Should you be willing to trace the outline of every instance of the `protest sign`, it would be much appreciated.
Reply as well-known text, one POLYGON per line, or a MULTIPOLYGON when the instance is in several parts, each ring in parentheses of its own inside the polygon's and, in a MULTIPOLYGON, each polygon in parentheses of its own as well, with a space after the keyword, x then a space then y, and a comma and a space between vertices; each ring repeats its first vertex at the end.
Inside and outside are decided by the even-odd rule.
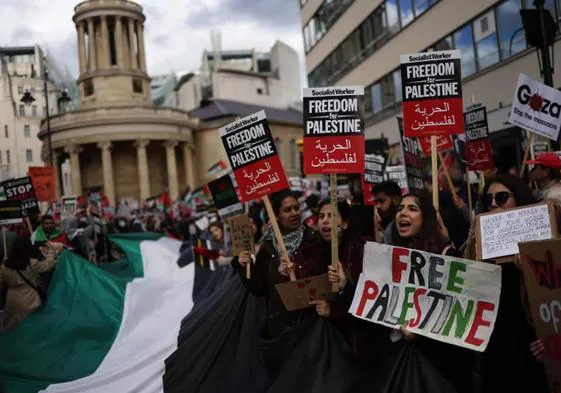
POLYGON ((512 124, 553 140, 557 140, 559 135, 559 130, 561 126, 561 92, 553 88, 534 80, 528 76, 521 73, 519 76, 517 86, 514 93, 513 102, 508 121, 512 124))
POLYGON ((14 200, 5 200, 0 202, 0 225, 6 225, 11 224, 18 223, 22 222, 23 215, 22 212, 21 205, 20 201, 14 200))
POLYGON ((269 128, 264 111, 260 111, 232 123, 220 129, 220 134, 238 185, 241 201, 246 202, 263 197, 275 192, 288 188, 288 183, 269 128))
POLYGON ((440 134, 448 135, 463 133, 463 107, 461 77, 461 52, 457 50, 401 55, 402 94, 403 98, 402 106, 405 135, 411 137, 440 134))
POLYGON ((275 286, 282 300, 284 305, 288 311, 292 311, 312 307, 309 303, 315 300, 328 300, 332 298, 331 287, 329 283, 327 274, 310 277, 303 279, 277 284, 275 286))
POLYGON ((229 173, 209 183, 208 184, 209 191, 212 195, 215 205, 218 210, 218 214, 224 219, 234 215, 243 213, 244 207, 242 203, 240 202, 230 175, 229 173))
POLYGON ((559 391, 561 384, 561 240, 551 240, 523 243, 519 244, 524 277, 537 338, 543 341, 544 347, 544 361, 551 392, 559 391))
POLYGON ((231 217, 227 219, 230 230, 230 234, 232 242, 232 255, 237 256, 243 251, 247 251, 251 254, 255 254, 252 227, 248 216, 244 214, 231 217))
POLYGON ((519 253, 518 243, 532 241, 550 239, 557 236, 558 231, 553 204, 539 204, 503 211, 499 213, 486 213, 477 216, 476 228, 477 260, 485 260, 514 255, 519 253))
POLYGON ((308 174, 343 173, 363 173, 365 148, 363 116, 364 110, 364 86, 350 86, 346 87, 304 88, 304 120, 305 124, 304 141, 304 173, 308 174))
POLYGON ((397 165, 393 166, 387 166, 385 169, 385 180, 393 181, 398 184, 401 190, 403 195, 404 195, 408 192, 407 175, 404 165, 397 165))
POLYGON ((31 179, 35 192, 36 197, 38 201, 47 202, 51 202, 56 199, 56 181, 54 169, 51 167, 28 167, 28 174, 31 179))
POLYGON ((393 328, 403 327, 412 332, 432 339, 482 352, 486 349, 493 331, 498 310, 501 285, 501 267, 497 265, 487 264, 415 250, 376 243, 368 242, 364 249, 363 270, 358 283, 354 299, 349 312, 359 318, 393 328))
MULTIPOLYGON (((453 145, 450 135, 437 135, 437 153, 448 149, 453 149, 453 145)), ((431 155, 431 136, 421 136, 418 138, 423 154, 427 157, 431 155)))
POLYGON ((493 154, 491 142, 489 138, 489 133, 487 120, 486 107, 481 104, 470 105, 464 114, 465 134, 465 144, 464 148, 465 158, 470 170, 484 170, 494 168, 493 154))
POLYGON ((418 140, 414 138, 410 138, 404 135, 403 124, 402 119, 398 117, 398 127, 400 132, 402 153, 407 179, 407 183, 409 192, 416 190, 420 191, 424 190, 423 176, 422 155, 418 140))
POLYGON ((62 197, 61 200, 61 220, 70 219, 70 218, 74 218, 76 213, 78 202, 78 197, 74 196, 70 196, 68 197, 62 197))
POLYGON ((372 189, 373 185, 381 183, 384 181, 384 168, 385 160, 384 156, 372 154, 366 154, 365 157, 365 170, 364 175, 362 181, 363 197, 363 201, 365 205, 374 205, 374 198, 372 193, 372 189))
POLYGON ((35 216, 40 214, 40 212, 38 204, 30 177, 24 177, 16 179, 10 180, 0 183, 0 194, 5 194, 6 200, 15 201, 19 201, 24 216, 35 216))

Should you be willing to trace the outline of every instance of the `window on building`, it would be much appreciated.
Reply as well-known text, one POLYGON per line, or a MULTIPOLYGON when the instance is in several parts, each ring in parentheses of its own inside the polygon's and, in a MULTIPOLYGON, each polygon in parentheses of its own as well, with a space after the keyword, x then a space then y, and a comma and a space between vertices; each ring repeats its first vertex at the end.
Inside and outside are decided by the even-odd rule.
POLYGON ((381 80, 382 98, 383 107, 384 109, 391 106, 395 103, 395 96, 393 76, 392 74, 388 74, 381 80))
POLYGON ((274 138, 274 142, 277 150, 277 152, 279 156, 282 160, 282 141, 279 137, 275 137, 277 138, 274 138))
POLYGON ((86 96, 90 96, 94 94, 94 90, 93 81, 90 79, 88 79, 83 82, 84 94, 86 96))
POLYGON ((453 35, 455 48, 461 51, 462 59, 462 76, 466 77, 476 72, 476 67, 474 47, 473 39, 472 28, 471 24, 467 24, 453 35))
POLYGON ((17 87, 18 93, 19 94, 24 94, 24 88, 23 86, 19 86, 17 87))
POLYGON ((413 1, 415 16, 418 16, 425 12, 428 9, 429 5, 429 0, 413 0, 413 1))
POLYGON ((508 0, 497 7, 496 12, 498 27, 499 40, 501 55, 501 59, 506 59, 513 55, 522 51, 526 48, 526 43, 524 31, 518 29, 522 28, 522 20, 519 13, 521 6, 520 0, 508 0))
POLYGON ((388 30, 392 33, 397 32, 400 28, 399 20, 399 16, 397 0, 387 0, 385 3, 385 9, 386 13, 388 30))
POLYGON ((393 83, 393 87, 395 96, 394 98, 396 103, 398 103, 402 101, 402 82, 401 69, 398 68, 398 69, 394 71, 392 75, 393 83))
POLYGON ((143 91, 142 80, 138 78, 134 78, 132 81, 133 91, 135 93, 143 93, 143 91))
POLYGON ((37 107, 36 105, 32 105, 32 116, 37 117, 38 115, 37 111, 37 107))
POLYGON ((9 164, 11 163, 11 157, 10 150, 6 150, 6 163, 9 164))
POLYGON ((367 50, 370 49, 371 45, 374 41, 373 18, 369 17, 361 24, 359 28, 360 48, 361 54, 367 56, 367 50))
POLYGON ((372 114, 373 109, 372 102, 372 89, 370 88, 365 88, 364 95, 364 102, 365 114, 368 115, 372 114))
POLYGON ((494 11, 492 10, 477 19, 473 22, 473 31, 477 57, 477 62, 479 69, 483 69, 492 65, 499 61, 499 52, 494 15, 494 11))
MULTIPOLYGON (((550 11, 551 14, 554 20, 557 18, 559 20, 561 16, 559 13, 561 12, 561 2, 558 1, 560 0, 545 0, 544 8, 550 11), (556 1, 558 2, 556 5, 556 1)), ((529 4, 533 6, 533 1, 529 4)))
POLYGON ((4 125, 4 137, 7 138, 9 137, 8 126, 9 125, 4 125))
POLYGON ((380 112, 383 108, 383 104, 382 91, 381 84, 379 83, 375 83, 371 88, 372 111, 375 114, 380 112))
POLYGON ((24 137, 28 138, 31 137, 31 130, 30 125, 24 125, 24 137))
POLYGON ((453 49, 453 43, 452 36, 449 36, 443 39, 433 46, 433 50, 436 51, 442 51, 449 50, 453 49))
POLYGON ((29 163, 33 161, 33 153, 31 149, 26 149, 26 163, 27 161, 29 163))
POLYGON ((413 21, 414 17, 413 9, 412 4, 412 0, 399 0, 399 6, 401 21, 401 26, 404 27, 406 26, 413 21))
POLYGON ((25 106, 22 104, 20 104, 19 107, 19 115, 21 116, 25 116, 25 106))
POLYGON ((387 27, 388 25, 386 19, 385 8, 382 6, 377 8, 371 16, 374 36, 377 41, 382 35, 387 33, 387 27))

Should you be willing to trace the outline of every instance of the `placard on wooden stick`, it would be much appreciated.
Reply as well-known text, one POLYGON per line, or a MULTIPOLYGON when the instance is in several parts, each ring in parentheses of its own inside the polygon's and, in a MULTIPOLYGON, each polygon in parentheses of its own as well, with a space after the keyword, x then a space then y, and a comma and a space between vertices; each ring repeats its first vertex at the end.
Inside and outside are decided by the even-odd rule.
POLYGON ((495 213, 487 213, 478 215, 476 219, 476 254, 478 260, 492 260, 499 263, 512 261, 511 256, 519 253, 518 243, 523 242, 552 239, 559 236, 554 204, 550 202, 531 205, 495 213))
MULTIPOLYGON (((243 251, 253 254, 255 250, 251 223, 249 218, 246 214, 229 217, 225 220, 229 226, 232 243, 232 255, 237 256, 243 251)), ((248 280, 251 276, 251 271, 250 264, 246 264, 246 277, 248 280)))
POLYGON ((282 300, 284 305, 288 311, 292 311, 311 307, 310 302, 317 300, 328 300, 332 298, 332 296, 327 274, 316 276, 289 282, 277 284, 275 286, 282 300))

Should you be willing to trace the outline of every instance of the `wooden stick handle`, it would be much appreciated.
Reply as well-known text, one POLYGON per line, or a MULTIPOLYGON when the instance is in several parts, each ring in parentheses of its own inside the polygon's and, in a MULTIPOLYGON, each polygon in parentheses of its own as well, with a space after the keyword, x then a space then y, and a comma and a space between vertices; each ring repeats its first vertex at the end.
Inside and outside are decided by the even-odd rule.
POLYGON ((456 192, 451 178, 447 167, 444 161, 444 159, 441 152, 438 152, 438 156, 442 164, 442 167, 444 171, 446 179, 447 179, 448 186, 453 197, 455 198, 457 197, 457 193, 456 192))
MULTIPOLYGON (((330 174, 330 193, 331 215, 331 265, 336 268, 339 260, 339 249, 338 236, 337 229, 338 231, 337 219, 338 215, 337 200, 338 197, 337 192, 337 174, 332 173, 334 174, 330 174)), ((336 283, 332 283, 332 292, 339 292, 339 285, 336 283)))
POLYGON ((7 228, 8 227, 4 226, 2 228, 3 247, 3 261, 7 260, 8 259, 7 240, 7 228))
MULTIPOLYGON (((290 259, 283 240, 282 234, 279 227, 277 219, 268 196, 263 197, 263 201, 273 229, 273 231, 280 249, 281 257, 290 262, 290 259)), ((289 276, 291 281, 296 281, 296 277, 294 271, 290 271, 289 276)))
POLYGON ((436 211, 439 211, 439 190, 438 173, 437 150, 437 136, 432 134, 431 139, 431 164, 432 170, 432 187, 433 205, 436 211))
POLYGON ((248 279, 248 281, 251 277, 251 260, 250 262, 246 264, 246 279, 248 279))
POLYGON ((530 152, 532 142, 533 134, 531 133, 529 133, 529 135, 526 148, 525 149, 522 166, 520 172, 520 177, 522 177, 524 173, 528 156, 530 152))
POLYGON ((473 218, 472 214, 473 210, 472 191, 471 189, 470 172, 468 168, 466 175, 466 182, 468 201, 469 221, 470 229, 472 225, 473 218))

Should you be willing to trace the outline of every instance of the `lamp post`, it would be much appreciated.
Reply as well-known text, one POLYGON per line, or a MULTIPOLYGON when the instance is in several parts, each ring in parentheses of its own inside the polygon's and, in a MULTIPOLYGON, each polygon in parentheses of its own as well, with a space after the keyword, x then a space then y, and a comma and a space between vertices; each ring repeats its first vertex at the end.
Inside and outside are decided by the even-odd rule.
MULTIPOLYGON (((48 78, 48 69, 45 63, 45 67, 43 75, 43 90, 45 102, 45 115, 46 119, 48 144, 49 158, 49 164, 52 168, 53 162, 52 136, 50 121, 49 101, 48 78)), ((29 91, 26 91, 20 101, 24 103, 27 106, 31 105, 35 101, 36 101, 29 91)), ((62 90, 60 98, 58 100, 58 104, 65 104, 71 100, 68 94, 67 90, 62 90)))

